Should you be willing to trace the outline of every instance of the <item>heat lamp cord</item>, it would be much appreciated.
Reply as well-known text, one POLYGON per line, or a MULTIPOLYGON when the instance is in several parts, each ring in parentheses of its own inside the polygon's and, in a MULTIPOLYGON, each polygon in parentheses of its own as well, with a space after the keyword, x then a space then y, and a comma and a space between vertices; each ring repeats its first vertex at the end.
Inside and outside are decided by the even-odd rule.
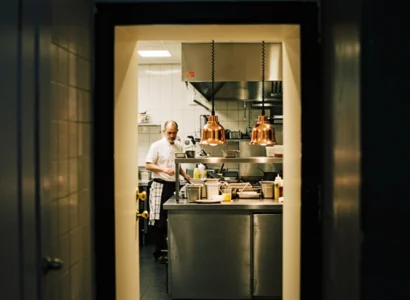
POLYGON ((262 41, 262 116, 266 115, 265 114, 264 103, 265 94, 264 91, 265 73, 265 43, 266 42, 262 41))
POLYGON ((212 89, 211 93, 212 97, 212 116, 216 115, 215 114, 214 105, 214 71, 215 55, 215 51, 214 40, 212 40, 212 48, 211 52, 212 64, 211 74, 212 78, 212 89))

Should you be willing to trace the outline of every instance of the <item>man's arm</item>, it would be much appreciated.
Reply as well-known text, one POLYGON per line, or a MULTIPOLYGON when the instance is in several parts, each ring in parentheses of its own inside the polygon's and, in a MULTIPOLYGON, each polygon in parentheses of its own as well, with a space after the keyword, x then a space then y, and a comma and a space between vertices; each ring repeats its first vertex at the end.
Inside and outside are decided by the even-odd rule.
POLYGON ((180 165, 180 173, 185 179, 189 179, 192 177, 184 171, 180 165))
POLYGON ((163 168, 153 163, 146 162, 146 169, 155 173, 159 173, 163 172, 171 176, 175 174, 175 171, 173 169, 169 168, 163 168))

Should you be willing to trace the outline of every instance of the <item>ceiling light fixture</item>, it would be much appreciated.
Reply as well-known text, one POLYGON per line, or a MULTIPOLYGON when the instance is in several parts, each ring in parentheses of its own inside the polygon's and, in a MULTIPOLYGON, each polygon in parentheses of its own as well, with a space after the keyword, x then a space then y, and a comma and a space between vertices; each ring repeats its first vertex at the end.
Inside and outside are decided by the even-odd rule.
POLYGON ((275 137, 275 131, 273 127, 269 122, 267 116, 265 116, 264 101, 265 94, 264 90, 265 72, 265 43, 266 42, 262 41, 262 112, 260 116, 258 116, 258 120, 257 124, 253 127, 252 132, 252 136, 250 144, 256 145, 260 145, 264 146, 276 144, 275 137))
POLYGON ((214 74, 215 54, 215 50, 214 41, 212 41, 211 53, 212 61, 212 87, 211 91, 212 107, 212 114, 208 118, 207 124, 203 127, 202 132, 200 144, 202 144, 214 146, 219 145, 226 144, 225 130, 222 126, 218 121, 218 117, 215 115, 214 104, 214 74))
POLYGON ((138 50, 139 55, 142 57, 171 57, 171 55, 169 51, 165 50, 138 50))

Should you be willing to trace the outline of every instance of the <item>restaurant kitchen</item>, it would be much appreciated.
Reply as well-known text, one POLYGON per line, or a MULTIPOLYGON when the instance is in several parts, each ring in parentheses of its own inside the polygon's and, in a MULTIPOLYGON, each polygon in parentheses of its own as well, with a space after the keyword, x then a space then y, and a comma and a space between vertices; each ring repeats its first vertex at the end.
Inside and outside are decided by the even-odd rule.
MULTIPOLYGON (((210 43, 181 43, 181 64, 139 64, 139 94, 140 112, 138 121, 139 137, 139 166, 141 175, 140 186, 148 186, 149 176, 144 169, 144 158, 151 143, 160 138, 162 125, 165 120, 172 119, 178 121, 180 130, 179 139, 190 158, 182 152, 182 159, 176 159, 177 169, 179 164, 193 177, 197 177, 195 173, 199 165, 206 169, 201 173, 199 193, 193 199, 189 191, 197 187, 184 181, 176 182, 176 197, 167 201, 164 207, 168 212, 169 233, 168 245, 169 251, 168 288, 172 297, 184 299, 220 298, 233 299, 245 299, 255 297, 277 298, 282 296, 282 208, 283 194, 279 195, 279 181, 283 192, 282 107, 282 47, 281 43, 261 44, 253 43, 217 43, 211 56, 210 43), (226 143, 218 146, 200 144, 203 130, 214 110, 225 130, 226 143), (274 127, 273 146, 250 144, 253 126, 261 112, 274 127), (218 210, 224 206, 216 206, 222 186, 229 190, 227 201, 237 204, 229 210, 218 210), (187 237, 183 223, 188 221, 202 239, 194 242, 187 237), (204 272, 204 264, 213 263, 216 277, 204 272), (209 234, 209 217, 215 229, 226 228, 219 234, 209 234), (218 263, 221 251, 229 252, 231 257, 218 263), (189 251, 194 257, 195 264, 184 258, 189 251), (229 277, 222 286, 218 286, 220 279, 229 277), (264 251, 257 255, 253 255, 255 248, 264 251), (198 208, 194 202, 207 203, 198 208), (215 59, 223 64, 215 68, 215 59), (162 100, 153 106, 153 98, 162 100), (226 243, 213 243, 224 238, 226 243), (212 55, 212 71, 208 65, 212 55), (229 275, 234 268, 236 276, 229 275), (275 193, 273 180, 280 178, 275 184, 275 193), (214 286, 213 290, 206 289, 210 285, 214 286), (265 63, 268 67, 265 79, 265 63), (256 231, 249 230, 253 225, 256 231)), ((146 220, 143 227, 147 231, 146 220)))
MULTIPOLYGON (((215 44, 215 111, 221 124, 225 128, 227 144, 216 147, 199 144, 202 129, 211 113, 211 75, 210 62, 211 58, 210 43, 157 42, 143 41, 139 43, 139 50, 155 45, 171 49, 173 59, 141 61, 138 70, 139 126, 138 165, 142 171, 145 165, 144 160, 150 144, 161 137, 161 128, 164 121, 172 118, 179 123, 179 138, 185 150, 195 150, 198 156, 200 153, 222 158, 224 150, 239 150, 242 156, 266 156, 265 147, 257 145, 249 145, 251 129, 256 123, 261 111, 261 45, 256 43, 243 44, 225 43, 215 44)), ((275 130, 276 145, 283 144, 282 124, 283 120, 281 43, 266 44, 265 108, 267 117, 275 130)), ((227 163, 221 169, 221 165, 211 165, 210 168, 228 172, 235 177, 261 179, 270 179, 274 172, 282 174, 282 165, 260 165, 227 163)), ((192 174, 195 164, 182 165, 192 174)))

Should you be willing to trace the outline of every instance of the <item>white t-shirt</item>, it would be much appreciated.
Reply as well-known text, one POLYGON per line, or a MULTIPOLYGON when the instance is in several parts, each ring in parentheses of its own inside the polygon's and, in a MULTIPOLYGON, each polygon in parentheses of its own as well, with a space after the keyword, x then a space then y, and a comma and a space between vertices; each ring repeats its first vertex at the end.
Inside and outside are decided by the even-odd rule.
MULTIPOLYGON (((166 138, 167 137, 163 137, 162 139, 155 142, 150 146, 147 156, 145 161, 148 163, 152 163, 164 168, 171 168, 175 170, 175 152, 183 152, 183 148, 181 144, 179 144, 176 140, 174 144, 170 144, 166 138)), ((152 178, 158 178, 167 181, 175 182, 175 175, 168 175, 163 172, 157 173, 152 171, 152 178)))

